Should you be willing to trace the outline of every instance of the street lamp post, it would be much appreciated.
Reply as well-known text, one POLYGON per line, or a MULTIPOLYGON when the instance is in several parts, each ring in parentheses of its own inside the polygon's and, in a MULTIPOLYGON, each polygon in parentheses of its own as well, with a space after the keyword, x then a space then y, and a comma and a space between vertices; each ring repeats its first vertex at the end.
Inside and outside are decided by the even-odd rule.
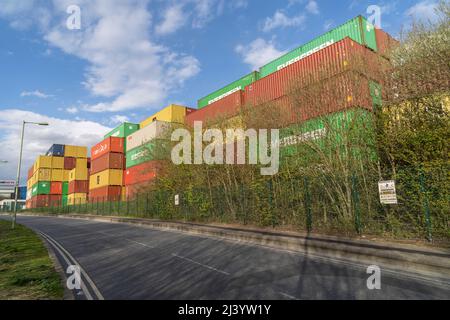
POLYGON ((15 190, 14 211, 12 221, 12 229, 16 228, 15 227, 17 212, 17 207, 19 188, 21 170, 21 166, 23 150, 24 135, 25 129, 25 125, 28 124, 32 124, 42 126, 48 126, 48 123, 43 123, 29 122, 23 121, 22 126, 21 136, 20 151, 18 164, 16 181, 15 190))

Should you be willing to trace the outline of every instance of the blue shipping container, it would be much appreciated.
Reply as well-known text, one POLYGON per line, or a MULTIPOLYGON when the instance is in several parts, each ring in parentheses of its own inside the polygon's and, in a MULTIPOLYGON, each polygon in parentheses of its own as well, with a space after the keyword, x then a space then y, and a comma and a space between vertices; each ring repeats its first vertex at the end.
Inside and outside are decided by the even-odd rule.
POLYGON ((64 156, 65 149, 65 145, 55 144, 47 151, 46 156, 64 156))
POLYGON ((18 198, 20 200, 26 200, 27 192, 27 187, 25 186, 21 187, 19 187, 19 191, 18 198))

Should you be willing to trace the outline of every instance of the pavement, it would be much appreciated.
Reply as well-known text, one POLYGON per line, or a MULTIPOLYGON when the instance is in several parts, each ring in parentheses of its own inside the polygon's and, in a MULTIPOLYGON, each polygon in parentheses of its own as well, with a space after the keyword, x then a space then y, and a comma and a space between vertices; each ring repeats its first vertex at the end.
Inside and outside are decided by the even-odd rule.
MULTIPOLYGON (((450 279, 423 277, 419 275, 392 269, 384 265, 381 269, 381 290, 368 290, 367 281, 371 274, 367 273, 368 265, 309 253, 308 251, 297 252, 201 235, 194 235, 172 230, 161 230, 122 223, 112 223, 64 218, 18 216, 18 222, 36 231, 49 244, 64 271, 70 265, 80 265, 82 277, 82 288, 71 290, 75 299, 102 300, 132 299, 143 300, 242 300, 355 299, 450 299, 450 279)), ((0 219, 10 219, 3 215, 0 219)))

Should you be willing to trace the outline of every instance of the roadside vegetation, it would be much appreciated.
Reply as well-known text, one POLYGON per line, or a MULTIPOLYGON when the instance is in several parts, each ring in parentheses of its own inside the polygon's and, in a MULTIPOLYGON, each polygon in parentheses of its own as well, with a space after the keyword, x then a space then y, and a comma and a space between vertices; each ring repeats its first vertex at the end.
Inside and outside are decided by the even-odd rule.
POLYGON ((64 292, 59 274, 57 273, 49 256, 46 248, 39 237, 31 230, 21 225, 16 225, 16 229, 12 231, 10 222, 0 220, 0 300, 57 300, 62 299, 64 292))

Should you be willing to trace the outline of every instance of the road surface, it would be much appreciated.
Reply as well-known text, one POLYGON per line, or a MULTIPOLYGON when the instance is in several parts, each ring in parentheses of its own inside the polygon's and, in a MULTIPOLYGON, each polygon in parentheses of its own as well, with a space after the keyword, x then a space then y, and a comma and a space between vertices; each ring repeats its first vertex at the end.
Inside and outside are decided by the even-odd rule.
POLYGON ((63 268, 75 263, 81 267, 83 287, 73 291, 76 299, 174 299, 179 300, 226 299, 261 299, 265 300, 280 299, 450 299, 450 288, 441 281, 434 281, 381 269, 381 290, 368 290, 367 285, 367 266, 353 263, 225 240, 170 231, 157 230, 133 225, 105 223, 72 219, 18 216, 18 222, 31 228, 42 235, 53 248, 63 268))

